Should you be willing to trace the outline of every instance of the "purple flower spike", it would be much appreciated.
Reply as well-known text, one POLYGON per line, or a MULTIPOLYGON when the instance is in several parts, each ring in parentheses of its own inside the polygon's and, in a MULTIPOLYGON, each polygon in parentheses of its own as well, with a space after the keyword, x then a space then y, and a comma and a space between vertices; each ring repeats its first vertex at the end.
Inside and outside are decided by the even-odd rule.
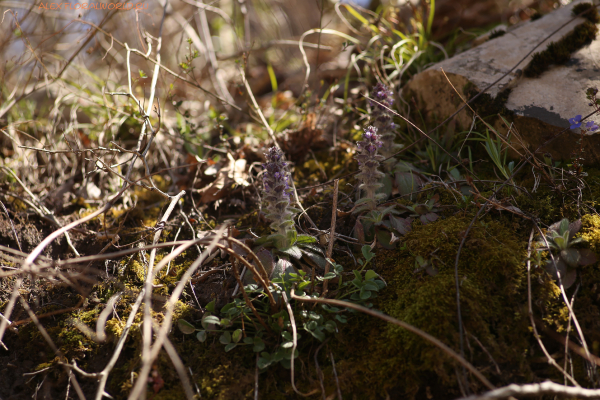
POLYGON ((593 132, 599 129, 599 126, 593 121, 588 121, 586 124, 586 129, 592 132, 593 132))
POLYGON ((582 120, 582 116, 580 115, 578 115, 573 118, 569 119, 569 123, 571 124, 570 129, 574 129, 578 128, 582 125, 581 118, 582 120))
MULTIPOLYGON (((394 142, 396 135, 397 126, 393 122, 392 118, 393 114, 390 110, 394 104, 393 92, 387 88, 384 84, 379 83, 371 90, 371 96, 374 101, 370 102, 372 107, 371 122, 378 131, 383 143, 381 150, 382 155, 387 158, 394 154, 400 146, 394 142)), ((390 169, 396 160, 392 158, 386 162, 390 169)))
POLYGON ((377 200, 383 196, 376 194, 377 189, 383 186, 380 182, 381 177, 385 174, 377 170, 384 157, 378 154, 378 149, 382 147, 383 143, 376 127, 370 126, 365 129, 362 141, 357 142, 359 153, 355 157, 359 164, 360 173, 356 176, 361 183, 359 187, 363 192, 360 202, 362 206, 356 209, 355 212, 361 211, 365 209, 375 209, 377 205, 377 200))
POLYGON ((296 210, 290 207, 290 194, 292 190, 289 183, 291 179, 290 174, 287 169, 287 163, 283 161, 283 154, 279 148, 272 146, 265 155, 267 162, 262 166, 265 170, 263 177, 264 195, 264 199, 268 204, 266 208, 267 218, 272 221, 271 228, 276 231, 276 234, 283 243, 280 247, 287 247, 291 243, 287 243, 288 233, 294 229, 293 217, 296 210))

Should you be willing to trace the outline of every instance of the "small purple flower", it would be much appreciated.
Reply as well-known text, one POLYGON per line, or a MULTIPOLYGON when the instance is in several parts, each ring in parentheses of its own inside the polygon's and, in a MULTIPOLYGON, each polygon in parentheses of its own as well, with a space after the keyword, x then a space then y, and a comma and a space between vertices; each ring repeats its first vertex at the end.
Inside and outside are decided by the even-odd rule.
POLYGON ((373 126, 368 126, 363 134, 362 141, 357 142, 357 146, 360 152, 355 157, 359 164, 360 173, 356 176, 361 183, 359 187, 364 193, 361 199, 364 206, 356 209, 355 212, 361 211, 365 209, 375 209, 377 205, 377 199, 382 196, 376 194, 377 189, 383 186, 379 181, 384 174, 378 170, 380 162, 385 158, 377 153, 379 148, 383 147, 383 143, 380 136, 377 132, 377 128, 373 126))
POLYGON ((571 124, 570 129, 574 129, 578 128, 582 125, 581 118, 582 120, 582 115, 578 115, 573 118, 569 119, 569 123, 571 124))
MULTIPOLYGON (((397 151, 400 146, 394 142, 397 128, 392 119, 393 114, 390 110, 394 104, 393 92, 387 88, 384 84, 379 83, 371 90, 371 96, 374 101, 370 102, 372 109, 371 118, 371 122, 377 130, 383 143, 381 150, 382 155, 386 158, 390 157, 397 151)), ((386 167, 390 168, 397 161, 392 158, 386 162, 386 167)))
MULTIPOLYGON (((272 146, 265 155, 267 162, 262 166, 265 170, 263 177, 264 195, 264 199, 268 204, 266 208, 267 216, 272 222, 270 226, 274 230, 281 236, 281 240, 287 240, 288 236, 288 232, 294 229, 293 215, 296 210, 290 207, 290 194, 292 190, 289 183, 291 179, 290 174, 287 169, 287 163, 283 161, 283 154, 279 148, 272 146)), ((281 247, 287 247, 285 242, 281 247)))
POLYGON ((586 129, 593 132, 599 129, 599 126, 593 121, 588 121, 585 126, 586 126, 586 129))

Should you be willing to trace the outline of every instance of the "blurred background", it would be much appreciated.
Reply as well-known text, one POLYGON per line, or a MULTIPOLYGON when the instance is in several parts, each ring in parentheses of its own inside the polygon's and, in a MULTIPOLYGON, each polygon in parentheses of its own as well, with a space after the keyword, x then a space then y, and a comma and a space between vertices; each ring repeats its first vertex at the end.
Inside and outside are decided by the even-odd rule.
MULTIPOLYGON (((288 135, 308 129, 316 141, 335 142, 338 128, 364 117, 358 95, 379 79, 397 90, 413 75, 438 61, 486 40, 492 30, 503 30, 561 7, 563 0, 423 0, 400 1, 366 0, 334 2, 330 0, 152 0, 124 3, 115 11, 117 1, 77 2, 44 2, 0 0, 2 15, 0 29, 0 161, 52 200, 52 193, 70 193, 74 184, 83 198, 97 197, 85 190, 84 176, 92 176, 95 188, 115 190, 120 185, 114 175, 93 175, 98 163, 79 154, 49 154, 28 150, 26 146, 57 150, 108 147, 113 140, 130 149, 143 147, 149 139, 141 133, 140 107, 147 110, 150 122, 158 128, 156 138, 158 145, 151 168, 183 166, 206 159, 217 164, 231 150, 249 162, 260 161, 261 149, 268 137, 253 102, 255 100, 275 133, 288 135), (65 179, 72 183, 68 189, 58 184, 65 179), (165 68, 155 74, 157 62, 165 68)), ((187 187, 190 179, 184 170, 173 170, 165 177, 171 186, 187 187)), ((113 165, 122 165, 130 154, 105 155, 113 165)), ((293 161, 301 160, 316 143, 309 140, 293 161)))

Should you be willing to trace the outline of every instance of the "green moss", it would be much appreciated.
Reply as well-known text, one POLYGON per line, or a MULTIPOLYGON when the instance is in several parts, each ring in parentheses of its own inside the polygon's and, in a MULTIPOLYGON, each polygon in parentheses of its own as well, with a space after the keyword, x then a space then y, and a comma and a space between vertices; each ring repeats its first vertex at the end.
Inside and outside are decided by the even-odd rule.
POLYGON ((537 20, 543 17, 543 13, 542 15, 539 11, 536 11, 532 16, 531 14, 530 20, 533 21, 537 20))
MULTIPOLYGON (((481 342, 499 365, 507 365, 511 375, 532 378, 533 372, 526 360, 532 348, 526 307, 526 296, 525 237, 504 221, 486 219, 475 224, 466 241, 459 262, 462 318, 467 334, 465 339, 471 363, 489 365, 489 359, 476 342, 474 337, 481 342)), ((454 270, 454 262, 460 241, 472 217, 455 216, 423 226, 418 222, 413 224, 413 231, 405 237, 406 249, 377 253, 377 269, 389 284, 375 307, 394 317, 407 322, 431 334, 455 349, 459 348, 454 270), (435 276, 413 272, 416 255, 433 260, 440 272, 435 276)), ((345 390, 359 394, 359 398, 384 397, 393 393, 410 398, 428 386, 443 388, 442 396, 461 395, 456 386, 455 365, 436 348, 418 337, 398 327, 359 317, 359 323, 342 332, 339 345, 333 344, 345 390)), ((545 272, 535 270, 535 297, 553 319, 559 319, 561 308, 555 284, 545 278, 545 272)))
POLYGON ((589 243, 590 249, 597 253, 600 253, 600 216, 596 215, 588 215, 590 214, 582 216, 582 230, 580 235, 585 241, 589 243))
POLYGON ((600 15, 596 7, 591 3, 579 3, 573 7, 572 12, 572 16, 577 16, 580 14, 586 12, 581 16, 587 19, 592 23, 596 24, 600 22, 600 15))
POLYGON ((499 29, 491 32, 489 36, 489 40, 491 40, 495 38, 503 36, 505 33, 506 35, 506 31, 501 29, 499 29))
POLYGON ((593 22, 587 21, 578 25, 574 28, 573 32, 556 42, 550 43, 544 51, 534 53, 531 61, 524 70, 525 77, 538 77, 552 65, 557 65, 566 64, 570 59, 572 53, 578 50, 595 39, 598 29, 593 22))
MULTIPOLYGON (((506 108, 505 104, 508 100, 511 91, 510 89, 506 89, 498 93, 495 97, 493 97, 487 93, 482 94, 469 105, 483 118, 491 116, 494 117, 498 115, 509 117, 513 115, 513 112, 506 108)), ((469 99, 477 95, 479 91, 475 85, 470 82, 463 87, 464 96, 469 99)))

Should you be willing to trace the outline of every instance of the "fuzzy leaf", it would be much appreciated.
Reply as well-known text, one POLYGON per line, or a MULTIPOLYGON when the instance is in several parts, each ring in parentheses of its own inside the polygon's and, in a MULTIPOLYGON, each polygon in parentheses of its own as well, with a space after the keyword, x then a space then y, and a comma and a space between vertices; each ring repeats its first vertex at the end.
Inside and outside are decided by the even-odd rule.
POLYGON ((439 217, 437 214, 433 213, 428 213, 423 216, 430 222, 433 222, 437 220, 439 217))
POLYGON ((327 262, 324 257, 321 256, 310 251, 302 250, 303 255, 306 259, 307 257, 309 263, 313 263, 321 269, 325 269, 326 265, 327 267, 327 262))
POLYGON ((283 253, 291 256, 297 259, 301 259, 302 255, 302 253, 300 249, 296 246, 292 246, 284 249, 279 249, 279 251, 283 253))
POLYGON ((258 258, 264 267, 266 271, 268 276, 270 276, 271 275, 274 268, 275 262, 273 256, 273 254, 269 251, 264 248, 256 252, 256 254, 258 258))
POLYGON ((277 262, 274 269, 272 276, 273 279, 282 277, 284 274, 289 273, 295 273, 295 268, 294 270, 292 263, 287 260, 283 258, 280 258, 277 262))
POLYGON ((321 254, 324 255, 324 254, 323 250, 319 247, 315 245, 311 244, 299 244, 299 247, 301 247, 301 250, 306 249, 307 249, 315 253, 321 254))
POLYGON ((274 242, 274 238, 271 236, 264 236, 254 240, 254 245, 257 246, 265 245, 274 242))
POLYGON ((568 229, 570 234, 569 237, 572 238, 574 237, 576 233, 577 233, 581 230, 582 226, 582 223, 580 219, 569 224, 569 228, 568 229))
POLYGON ((566 248, 568 249, 565 249, 560 252, 560 256, 568 265, 572 267, 576 267, 578 265, 580 258, 580 253, 578 249, 570 248, 566 248))
POLYGON ((556 264, 555 266, 552 260, 548 260, 545 267, 547 271, 554 279, 558 280, 558 276, 557 271, 560 272, 561 277, 565 276, 568 268, 568 265, 559 257, 555 257, 555 260, 556 264))
POLYGON ((569 230, 569 220, 565 218, 566 219, 563 219, 559 222, 558 233, 561 234, 561 235, 569 230))
POLYGON ((393 229, 395 229, 399 234, 404 235, 405 235, 412 230, 412 228, 411 224, 413 220, 413 218, 404 218, 396 217, 392 215, 388 215, 393 229))
POLYGON ((354 232, 355 238, 358 239, 359 243, 363 243, 365 242, 365 238, 364 227, 362 223, 361 224, 360 219, 357 219, 355 223, 354 232))
POLYGON ((314 237, 309 235, 299 235, 298 234, 296 243, 297 245, 314 243, 318 240, 314 237))
POLYGON ((369 198, 363 198, 361 199, 360 199, 355 202, 355 206, 356 206, 368 203, 373 201, 373 199, 369 198))
POLYGON ((593 264, 597 262, 597 258, 596 254, 592 251, 588 249, 580 249, 579 251, 580 255, 579 264, 583 266, 593 264))
POLYGON ((570 268, 569 268, 564 275, 564 277, 561 273, 561 278, 563 285, 564 288, 567 289, 572 286, 575 281, 576 281, 577 273, 576 269, 570 268))
POLYGON ((388 174, 385 174, 383 178, 382 178, 380 182, 381 182, 383 186, 378 190, 378 193, 383 194, 385 195, 384 199, 388 198, 391 195, 393 187, 392 177, 388 174))

